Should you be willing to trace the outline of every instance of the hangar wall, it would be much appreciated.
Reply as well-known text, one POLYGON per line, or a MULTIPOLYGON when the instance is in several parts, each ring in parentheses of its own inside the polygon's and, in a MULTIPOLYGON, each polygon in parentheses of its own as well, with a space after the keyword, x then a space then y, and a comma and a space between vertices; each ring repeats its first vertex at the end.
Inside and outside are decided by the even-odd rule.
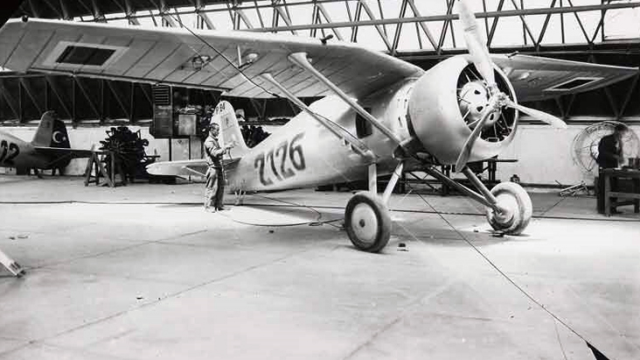
MULTIPOLYGON (((564 185, 575 185, 584 180, 587 185, 593 185, 593 175, 584 173, 579 165, 575 164, 572 158, 572 143, 575 137, 589 125, 569 125, 568 129, 555 129, 549 126, 527 125, 522 125, 518 127, 515 139, 499 157, 506 159, 518 159, 517 163, 498 163, 496 178, 506 182, 513 174, 517 174, 523 184, 550 185, 558 185, 556 181, 564 185)), ((640 125, 630 125, 631 129, 640 136, 640 125)))
MULTIPOLYGON (((111 127, 72 128, 67 126, 67 130, 72 148, 89 149, 94 144, 97 150, 100 146, 100 141, 106 138, 106 132, 111 127)), ((163 161, 169 159, 169 139, 155 139, 149 133, 149 127, 129 126, 129 129, 134 132, 139 130, 142 138, 149 140, 149 145, 144 149, 149 156, 157 153, 163 161)), ((172 158, 175 160, 187 159, 189 151, 188 144, 188 139, 174 139, 172 145, 172 158)), ((6 127, 1 130, 12 134, 27 142, 31 141, 36 131, 37 127, 6 127)), ((86 167, 87 159, 74 159, 66 169, 66 175, 83 175, 86 167)), ((0 171, 8 172, 6 168, 2 168, 0 171)))
MULTIPOLYGON (((520 125, 515 140, 499 157, 506 159, 518 159, 517 163, 500 163, 497 168, 496 178, 506 182, 513 174, 517 174, 521 182, 525 184, 558 186, 557 182, 566 185, 579 184, 583 179, 588 186, 593 184, 593 176, 584 174, 579 166, 574 164, 571 154, 571 147, 574 137, 589 125, 570 125, 567 130, 555 129, 548 126, 530 125, 520 125)), ((94 144, 99 147, 99 141, 105 139, 105 127, 68 129, 72 146, 76 148, 88 149, 94 144)), ((184 160, 190 158, 199 158, 201 153, 201 145, 198 139, 194 138, 190 144, 188 139, 171 139, 171 160, 184 160)), ((147 127, 129 126, 132 131, 141 131, 142 137, 149 140, 149 146, 145 148, 148 155, 156 153, 160 156, 160 162, 169 160, 169 139, 155 139, 150 135, 147 127)), ((1 129, 17 136, 26 141, 31 141, 35 132, 36 127, 10 127, 1 129)), ((74 159, 67 169, 67 175, 82 175, 86 167, 86 159, 74 159)), ((635 125, 630 127, 640 137, 640 125, 635 125)), ((272 132, 277 131, 277 127, 268 127, 267 131, 272 132)), ((7 169, 0 168, 0 172, 7 172, 7 169)))

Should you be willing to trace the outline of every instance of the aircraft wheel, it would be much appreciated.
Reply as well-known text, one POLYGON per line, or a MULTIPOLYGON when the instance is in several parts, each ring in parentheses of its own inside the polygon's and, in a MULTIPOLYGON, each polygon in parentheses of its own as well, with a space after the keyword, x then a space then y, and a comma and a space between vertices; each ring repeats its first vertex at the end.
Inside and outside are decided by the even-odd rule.
POLYGON ((510 182, 504 182, 495 186, 491 191, 498 201, 498 204, 508 211, 504 214, 497 213, 492 209, 487 207, 487 220, 494 230, 502 232, 506 234, 513 235, 521 234, 523 230, 527 227, 532 215, 532 205, 531 200, 528 194, 520 185, 510 182))
POLYGON ((354 246, 361 250, 375 253, 381 251, 387 244, 389 240, 392 225, 388 210, 380 198, 366 191, 364 192, 359 192, 350 199, 345 210, 345 227, 349 237, 354 246))

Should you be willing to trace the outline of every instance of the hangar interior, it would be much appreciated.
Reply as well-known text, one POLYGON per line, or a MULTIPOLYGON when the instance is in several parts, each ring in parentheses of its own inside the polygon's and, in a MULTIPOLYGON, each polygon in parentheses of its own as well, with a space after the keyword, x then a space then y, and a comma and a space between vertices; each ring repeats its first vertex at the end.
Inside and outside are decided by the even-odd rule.
MULTIPOLYGON (((119 0, 104 2, 31 0, 23 3, 15 16, 149 26, 155 26, 281 33, 320 38, 331 35, 336 39, 354 42, 388 53, 426 69, 449 57, 466 51, 463 36, 454 26, 454 1, 350 1, 338 0, 316 1, 230 1, 131 1, 119 0)), ((104 130, 116 125, 125 125, 142 132, 151 143, 147 150, 165 160, 179 160, 199 157, 202 153, 200 144, 185 137, 174 139, 155 139, 147 134, 153 119, 153 95, 152 84, 33 73, 25 75, 6 72, 0 78, 0 126, 24 138, 30 138, 43 112, 51 109, 72 128, 70 135, 75 147, 87 148, 105 138, 104 130)), ((494 54, 526 54, 612 65, 637 67, 640 63, 638 51, 637 4, 632 1, 537 1, 484 0, 476 5, 489 49, 494 54)), ((517 139, 500 157, 519 161, 497 164, 497 178, 506 181, 515 174, 523 184, 563 187, 582 183, 593 185, 593 163, 590 171, 575 159, 575 140, 590 125, 604 121, 619 121, 628 125, 637 133, 640 104, 637 100, 640 85, 635 77, 594 91, 558 97, 552 100, 527 104, 560 117, 568 123, 570 129, 560 132, 543 126, 539 121, 523 115, 517 139), (545 144, 546 151, 539 151, 539 144, 545 144), (551 153, 555 161, 546 161, 551 153)), ((267 127, 272 132, 279 123, 267 121, 291 118, 301 110, 286 99, 247 99, 231 97, 226 99, 243 112, 248 123, 267 127)), ((173 86, 174 105, 179 107, 215 105, 221 98, 220 91, 173 86)), ((67 170, 68 174, 82 175, 85 171, 84 160, 74 160, 67 170)), ((308 104, 316 99, 304 99, 308 104)))
MULTIPOLYGON (((87 183, 88 158, 72 159, 62 176, 27 177, 18 168, 0 167, 0 265, 0 303, 0 359, 449 359, 640 359, 640 177, 629 184, 637 199, 599 214, 596 207, 598 165, 592 155, 600 139, 622 123, 628 131, 624 140, 629 172, 640 173, 640 0, 476 0, 467 2, 477 18, 478 29, 491 54, 531 56, 631 68, 635 75, 597 89, 522 103, 526 107, 541 110, 566 122, 567 129, 549 127, 545 119, 521 113, 517 133, 495 161, 479 163, 482 183, 521 183, 530 194, 530 205, 515 204, 526 220, 522 234, 497 230, 490 204, 475 201, 485 193, 446 193, 440 179, 423 187, 399 166, 379 186, 400 178, 397 192, 378 191, 385 202, 387 240, 378 254, 358 250, 346 221, 349 211, 360 213, 361 237, 369 237, 365 224, 381 222, 379 213, 352 204, 355 187, 340 192, 341 185, 226 195, 224 202, 229 209, 212 214, 202 211, 204 177, 193 174, 174 184, 151 184, 144 181, 127 186, 105 187, 87 183)), ((315 38, 314 42, 352 42, 428 70, 454 57, 469 53, 457 0, 24 0, 12 16, 15 22, 43 19, 147 28, 210 30, 315 38)), ((47 110, 64 122, 73 149, 118 145, 115 133, 126 131, 133 142, 142 143, 150 161, 192 161, 204 157, 203 135, 214 107, 227 100, 244 129, 261 128, 260 141, 305 111, 286 97, 264 99, 227 96, 219 89, 184 85, 179 81, 129 81, 41 71, 22 73, 0 68, 0 132, 25 140, 36 139, 47 110)), ((561 85, 566 90, 578 89, 596 79, 583 75, 561 85)), ((209 61, 198 54, 185 65, 199 70, 209 61)), ((525 72, 519 79, 535 86, 545 79, 525 72)), ((449 166, 440 169, 458 180, 464 178, 449 166)), ((302 105, 311 105, 322 96, 300 98, 302 105)), ((238 69, 245 59, 238 48, 238 69)), ((0 47, 15 40, 0 38, 0 47)), ((359 189, 377 188, 370 181, 359 189)))

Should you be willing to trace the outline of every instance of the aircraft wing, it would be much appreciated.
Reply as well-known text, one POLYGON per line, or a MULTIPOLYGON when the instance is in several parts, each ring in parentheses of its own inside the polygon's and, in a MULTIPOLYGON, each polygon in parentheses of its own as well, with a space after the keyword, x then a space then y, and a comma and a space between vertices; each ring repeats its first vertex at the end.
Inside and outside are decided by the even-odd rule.
MULTIPOLYGON (((157 162, 147 165, 147 172, 152 175, 173 176, 188 176, 190 175, 205 176, 208 168, 208 165, 205 159, 197 159, 193 160, 171 161, 161 162, 157 162)), ((223 166, 228 170, 234 167, 240 159, 238 158, 234 159, 223 159, 223 166)))
MULTIPOLYGON (((196 37, 186 29, 170 28, 147 28, 109 24, 33 19, 26 22, 13 19, 0 29, 0 66, 14 71, 55 73, 120 80, 156 83, 221 90, 228 96, 263 98, 272 96, 270 92, 280 93, 258 75, 269 72, 296 97, 311 97, 329 95, 330 91, 313 77, 290 62, 287 57, 292 53, 306 52, 315 67, 348 95, 358 98, 408 77, 417 77, 425 73, 421 68, 391 56, 350 43, 330 40, 324 45, 317 39, 281 34, 245 32, 195 31, 196 37)), ((505 71, 514 85, 519 101, 535 101, 590 90, 622 80, 636 74, 638 69, 519 55, 509 56, 491 56, 495 63, 505 71)))
POLYGON ((277 90, 257 75, 268 72, 297 97, 323 96, 331 93, 325 86, 289 61, 287 57, 292 53, 306 52, 316 68, 320 70, 335 84, 351 96, 360 97, 408 77, 421 75, 424 71, 416 66, 377 51, 369 50, 355 44, 329 40, 325 46, 317 39, 289 35, 264 33, 205 31, 194 30, 195 36, 186 29, 170 28, 148 28, 91 23, 31 19, 26 22, 11 20, 0 31, 0 66, 14 71, 56 73, 130 81, 136 81, 223 90, 227 96, 263 98, 273 96, 268 92, 277 90))
POLYGON ((603 65, 523 55, 508 56, 504 55, 496 55, 491 58, 507 75, 513 86, 519 102, 537 101, 569 94, 593 90, 631 77, 639 73, 637 68, 603 65))

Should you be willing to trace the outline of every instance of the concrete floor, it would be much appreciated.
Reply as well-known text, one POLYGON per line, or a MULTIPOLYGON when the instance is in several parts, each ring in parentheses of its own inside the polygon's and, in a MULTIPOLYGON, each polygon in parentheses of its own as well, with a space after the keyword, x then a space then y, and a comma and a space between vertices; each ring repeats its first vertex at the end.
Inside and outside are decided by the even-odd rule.
POLYGON ((561 198, 549 193, 532 193, 535 216, 524 236, 497 238, 490 234, 480 207, 463 197, 395 195, 391 201, 395 223, 392 238, 382 255, 356 251, 338 224, 350 193, 324 193, 307 190, 247 196, 246 205, 216 215, 201 211, 202 184, 164 185, 136 184, 118 188, 84 187, 80 178, 33 178, 2 176, 0 180, 0 248, 28 269, 28 274, 19 280, 0 270, 0 359, 482 359, 596 359, 584 341, 590 342, 610 359, 639 359, 640 351, 640 216, 627 207, 622 215, 607 219, 595 213, 595 198, 561 198))

